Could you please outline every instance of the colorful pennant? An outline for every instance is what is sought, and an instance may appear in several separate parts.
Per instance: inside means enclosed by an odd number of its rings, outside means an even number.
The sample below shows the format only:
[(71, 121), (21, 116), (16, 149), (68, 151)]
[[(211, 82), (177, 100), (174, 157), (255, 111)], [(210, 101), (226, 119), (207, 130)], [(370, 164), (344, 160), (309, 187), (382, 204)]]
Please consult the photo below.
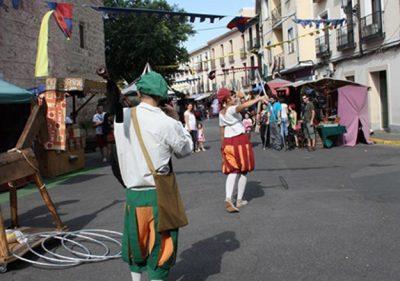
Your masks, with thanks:
[(236, 27), (242, 34), (245, 31), (246, 27), (246, 26), (248, 22), (251, 18), (249, 17), (245, 17), (239, 16), (234, 18), (228, 23), (227, 28), (232, 29)]
[(72, 29), (72, 21), (73, 9), (73, 5), (68, 3), (64, 3), (48, 2), (48, 6), (51, 10), (55, 10), (53, 14), (56, 21), (58, 25), (68, 39), (71, 37)]
[(346, 19), (293, 19), (294, 22), (301, 25), (303, 28), (316, 26), (314, 27), (318, 28), (322, 25), (326, 27), (326, 26), (330, 26), (335, 28), (343, 26), (346, 22)]

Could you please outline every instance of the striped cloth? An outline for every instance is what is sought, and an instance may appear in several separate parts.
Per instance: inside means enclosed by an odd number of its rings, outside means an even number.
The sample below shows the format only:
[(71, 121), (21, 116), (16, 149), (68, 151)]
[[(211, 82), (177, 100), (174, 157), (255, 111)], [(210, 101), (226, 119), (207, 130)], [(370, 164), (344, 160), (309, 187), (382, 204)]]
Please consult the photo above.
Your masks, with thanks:
[(230, 138), (224, 138), (223, 144), (222, 157), (222, 171), (224, 174), (237, 173), (244, 173), (251, 172), (255, 168), (254, 161), (254, 156), (252, 147), (247, 134), (243, 134)]

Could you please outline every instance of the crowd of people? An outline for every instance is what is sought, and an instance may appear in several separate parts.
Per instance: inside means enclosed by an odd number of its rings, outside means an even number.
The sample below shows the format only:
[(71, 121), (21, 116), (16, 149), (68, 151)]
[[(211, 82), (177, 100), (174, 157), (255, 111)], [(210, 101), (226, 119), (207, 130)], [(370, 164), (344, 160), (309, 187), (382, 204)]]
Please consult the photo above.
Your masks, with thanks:
[[(287, 150), (291, 150), (305, 147), (310, 151), (314, 151), (316, 134), (314, 129), (315, 113), (315, 108), (308, 95), (303, 95), (301, 107), (298, 111), (295, 103), (289, 103), (283, 98), (278, 98), (272, 94), (264, 100), (260, 105), (256, 104), (248, 108), (241, 113), (243, 119), (242, 122), (245, 128), (245, 132), (250, 136), (252, 132), (260, 135), (262, 145), (264, 149)], [(250, 98), (241, 97), (239, 102), (243, 103), (249, 100), (254, 100), (254, 96), (248, 95)], [(238, 95), (244, 95), (240, 93)]]

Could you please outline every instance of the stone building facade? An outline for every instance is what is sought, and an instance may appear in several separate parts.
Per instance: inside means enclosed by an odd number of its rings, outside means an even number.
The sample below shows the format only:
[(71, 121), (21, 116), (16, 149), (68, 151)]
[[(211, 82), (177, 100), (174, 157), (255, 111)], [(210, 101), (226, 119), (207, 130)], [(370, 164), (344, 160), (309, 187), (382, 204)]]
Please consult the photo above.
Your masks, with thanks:
[[(95, 73), (96, 68), (101, 65), (105, 65), (105, 55), (103, 21), (102, 15), (89, 7), (90, 5), (103, 6), (103, 0), (69, 0), (68, 3), (73, 3), (73, 28), (70, 40), (66, 38), (52, 17), (49, 21), (49, 39), (48, 43), (49, 61), (49, 77), (79, 77), (92, 80), (100, 80)], [(34, 74), (39, 31), (43, 16), (49, 9), (45, 1), (22, 1), (18, 9), (12, 8), (11, 0), (4, 0), (4, 4), (0, 9), (0, 78), (24, 88), (33, 88), (44, 81), (40, 79), (35, 79)], [(94, 112), (94, 107), (93, 103), (97, 103), (98, 98), (94, 98), (92, 102), (79, 114), (80, 120), (89, 118)], [(77, 106), (85, 102), (86, 98), (78, 99)]]

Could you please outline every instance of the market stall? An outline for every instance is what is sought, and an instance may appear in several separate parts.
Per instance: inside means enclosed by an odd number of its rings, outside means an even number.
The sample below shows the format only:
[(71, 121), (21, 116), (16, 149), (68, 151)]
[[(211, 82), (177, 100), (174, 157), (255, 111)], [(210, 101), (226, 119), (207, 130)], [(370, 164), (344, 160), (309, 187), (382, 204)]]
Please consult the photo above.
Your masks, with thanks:
[(359, 141), (370, 143), (368, 140), (369, 129), (368, 108), (368, 87), (352, 81), (329, 78), (323, 78), (313, 81), (298, 81), (284, 86), (294, 91), (299, 100), (302, 93), (307, 93), (311, 94), (316, 105), (317, 116), (319, 117), (320, 121), (318, 128), (325, 147), (331, 147), (334, 142), (348, 146), (353, 146)]
[[(78, 78), (48, 78), (46, 81), (46, 91), (43, 93), (44, 101), (47, 105), (47, 113), (46, 115), (49, 138), (42, 144), (35, 147), (41, 173), (45, 176), (53, 177), (83, 168), (85, 164), (85, 156), (84, 151), (86, 140), (76, 123), (76, 119), (81, 109), (85, 106), (97, 95), (105, 95), (106, 91), (106, 83)], [(68, 102), (72, 102), (72, 109), (71, 116), (73, 121), (72, 124), (66, 124), (66, 108)], [(76, 99), (80, 97), (86, 97), (86, 101), (78, 107), (76, 105)]]

